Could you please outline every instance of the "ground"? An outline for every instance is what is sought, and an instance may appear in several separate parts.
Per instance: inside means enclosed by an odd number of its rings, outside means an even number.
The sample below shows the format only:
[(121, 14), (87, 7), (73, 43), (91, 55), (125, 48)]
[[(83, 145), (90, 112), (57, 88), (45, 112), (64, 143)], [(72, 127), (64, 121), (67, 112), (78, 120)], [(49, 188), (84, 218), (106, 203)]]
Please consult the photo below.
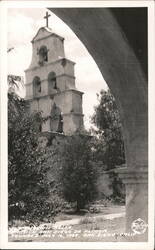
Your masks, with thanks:
[(84, 211), (80, 214), (74, 214), (70, 211), (59, 214), (55, 219), (55, 223), (43, 223), (38, 226), (32, 225), (26, 226), (21, 224), (21, 220), (18, 224), (16, 221), (16, 226), (9, 227), (9, 241), (16, 241), (20, 242), (27, 241), (53, 242), (67, 241), (81, 241), (85, 242), (92, 241), (125, 241), (127, 237), (124, 233), (125, 233), (125, 206), (107, 206), (109, 207), (101, 206), (99, 210), (97, 207), (96, 211), (91, 212)]

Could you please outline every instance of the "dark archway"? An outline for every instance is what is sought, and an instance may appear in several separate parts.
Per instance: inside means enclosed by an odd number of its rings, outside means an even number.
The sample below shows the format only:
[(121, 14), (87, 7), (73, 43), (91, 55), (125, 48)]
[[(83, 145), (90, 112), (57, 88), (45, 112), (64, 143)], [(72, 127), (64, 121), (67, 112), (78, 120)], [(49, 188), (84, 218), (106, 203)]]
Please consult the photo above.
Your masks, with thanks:
[(61, 110), (56, 104), (55, 101), (54, 103), (51, 110), (50, 119), (50, 127), (51, 131), (57, 132), (59, 133), (63, 133), (63, 118)]
[(43, 46), (40, 47), (38, 51), (39, 59), (38, 63), (39, 63), (40, 66), (43, 66), (44, 62), (48, 62), (48, 51), (47, 47), (43, 45)]
[(35, 76), (33, 80), (33, 93), (34, 97), (38, 97), (36, 96), (40, 95), (41, 91), (41, 81), (39, 77), (37, 76)]
[(49, 93), (52, 93), (53, 89), (57, 89), (57, 83), (56, 76), (55, 72), (50, 72), (48, 75), (48, 89)]
[[(75, 33), (85, 46), (96, 62), (103, 76), (115, 97), (120, 113), (123, 128), (127, 165), (127, 169), (120, 170), (120, 175), (123, 179), (126, 186), (126, 225), (127, 231), (131, 231), (131, 225), (133, 221), (139, 218), (147, 222), (148, 220), (148, 195), (147, 191), (148, 187), (147, 183), (148, 159), (148, 113), (147, 90), (147, 8), (127, 8), (116, 9), (102, 8), (61, 8), (57, 9), (49, 9), (63, 20)], [(137, 240), (146, 240), (146, 235), (140, 235)], [(137, 45), (136, 38), (139, 44), (139, 48), (142, 52), (138, 52), (136, 47)], [(142, 17), (144, 24), (143, 29), (140, 23)], [(136, 17), (139, 21), (135, 21)], [(135, 30), (141, 32), (135, 32)]]

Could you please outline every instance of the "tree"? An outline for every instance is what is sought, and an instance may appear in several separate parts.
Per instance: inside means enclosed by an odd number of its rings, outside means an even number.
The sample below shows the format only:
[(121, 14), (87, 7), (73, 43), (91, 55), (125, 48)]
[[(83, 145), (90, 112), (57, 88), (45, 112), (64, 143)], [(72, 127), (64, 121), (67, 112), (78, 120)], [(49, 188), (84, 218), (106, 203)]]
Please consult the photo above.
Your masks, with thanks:
[(94, 137), (94, 156), (98, 162), (100, 162), (101, 169), (106, 170), (110, 170), (109, 175), (112, 181), (113, 194), (111, 195), (114, 201), (119, 201), (124, 202), (124, 187), (121, 181), (118, 176), (114, 170), (116, 167), (121, 165), (125, 163), (125, 158), (124, 145), (122, 133), (122, 126), (120, 120), (119, 114), (116, 103), (114, 98), (109, 89), (107, 92), (102, 90), (99, 95), (97, 95), (99, 103), (95, 108), (95, 111), (92, 117), (92, 123), (98, 128), (93, 129)]
[(106, 167), (107, 170), (115, 168), (118, 165), (124, 164), (125, 162), (124, 145), (122, 133), (122, 125), (121, 125), (119, 113), (117, 107), (114, 96), (111, 93), (109, 89), (107, 92), (102, 90), (98, 96), (98, 98), (99, 104), (95, 107), (95, 111), (92, 117), (92, 122), (97, 128), (95, 131), (95, 135), (97, 135), (96, 140), (96, 154), (99, 159), (103, 162)]
[(65, 199), (69, 202), (77, 202), (77, 211), (85, 207), (87, 203), (95, 198), (97, 193), (96, 189), (96, 185), (97, 173), (92, 161), (92, 154), (90, 136), (86, 135), (78, 134), (74, 134), (76, 135), (69, 136), (64, 139), (59, 143), (55, 149), (57, 153), (58, 160), (59, 158), (58, 164), (60, 168), (60, 181), (62, 190), (62, 194)]
[(37, 112), (30, 114), (29, 110), (29, 106), (27, 102), (19, 97), (15, 93), (11, 91), (8, 95), (8, 184), (9, 194), (8, 198), (9, 202), (9, 219), (18, 218), (25, 218), (32, 221), (37, 220), (41, 220), (48, 216), (53, 216), (56, 214), (58, 206), (58, 198), (55, 194), (52, 201), (49, 198), (51, 194), (52, 197), (52, 193), (49, 181), (47, 179), (47, 174), (50, 167), (47, 162), (47, 161), (50, 156), (50, 149), (40, 149), (38, 146), (38, 141), (39, 127), (43, 120), (41, 116), (41, 113)]

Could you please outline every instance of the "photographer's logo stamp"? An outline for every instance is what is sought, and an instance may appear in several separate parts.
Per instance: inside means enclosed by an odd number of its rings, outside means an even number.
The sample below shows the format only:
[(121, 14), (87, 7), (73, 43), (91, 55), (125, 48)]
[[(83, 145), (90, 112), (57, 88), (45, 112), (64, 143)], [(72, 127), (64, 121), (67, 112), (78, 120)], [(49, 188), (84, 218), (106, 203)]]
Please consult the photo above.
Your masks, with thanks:
[(148, 226), (145, 221), (140, 218), (137, 218), (139, 219), (134, 220), (131, 225), (131, 227), (132, 231), (136, 234), (141, 234), (145, 233)]

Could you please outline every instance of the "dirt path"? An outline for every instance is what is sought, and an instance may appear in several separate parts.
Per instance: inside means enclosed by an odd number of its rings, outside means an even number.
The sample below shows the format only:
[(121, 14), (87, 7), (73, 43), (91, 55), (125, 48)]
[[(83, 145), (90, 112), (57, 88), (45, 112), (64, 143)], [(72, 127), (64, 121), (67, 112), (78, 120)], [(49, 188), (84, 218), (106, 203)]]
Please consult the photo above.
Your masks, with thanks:
[[(105, 240), (105, 237), (99, 238), (96, 234), (104, 233), (105, 230), (108, 230), (108, 232), (118, 232), (118, 224), (121, 231), (123, 231), (125, 219), (125, 208), (123, 206), (119, 207), (104, 208), (100, 214), (93, 214), (89, 213), (84, 215), (69, 215), (61, 214), (61, 216), (57, 217), (57, 221), (54, 223), (48, 222), (50, 223), (43, 223), (38, 226), (32, 225), (34, 226), (16, 226), (9, 228), (9, 241), (21, 241), (19, 242), (26, 241), (66, 241), (64, 240), (73, 241), (92, 241), (91, 237), (83, 237), (85, 231), (93, 232), (94, 234), (93, 239), (98, 241), (99, 240)], [(78, 236), (74, 239), (75, 232), (79, 232)], [(107, 212), (111, 211), (111, 213)]]
[[(116, 213), (103, 215), (99, 215), (92, 217), (86, 216), (89, 218), (90, 218), (95, 221), (96, 218), (101, 218), (107, 220), (105, 219), (110, 219), (112, 220), (116, 218), (125, 217), (125, 212), (120, 212), (122, 213)], [(83, 218), (81, 215), (81, 218), (66, 220), (59, 221), (54, 224), (53, 227), (53, 228), (57, 228), (59, 226), (74, 225), (79, 224), (82, 218)]]

